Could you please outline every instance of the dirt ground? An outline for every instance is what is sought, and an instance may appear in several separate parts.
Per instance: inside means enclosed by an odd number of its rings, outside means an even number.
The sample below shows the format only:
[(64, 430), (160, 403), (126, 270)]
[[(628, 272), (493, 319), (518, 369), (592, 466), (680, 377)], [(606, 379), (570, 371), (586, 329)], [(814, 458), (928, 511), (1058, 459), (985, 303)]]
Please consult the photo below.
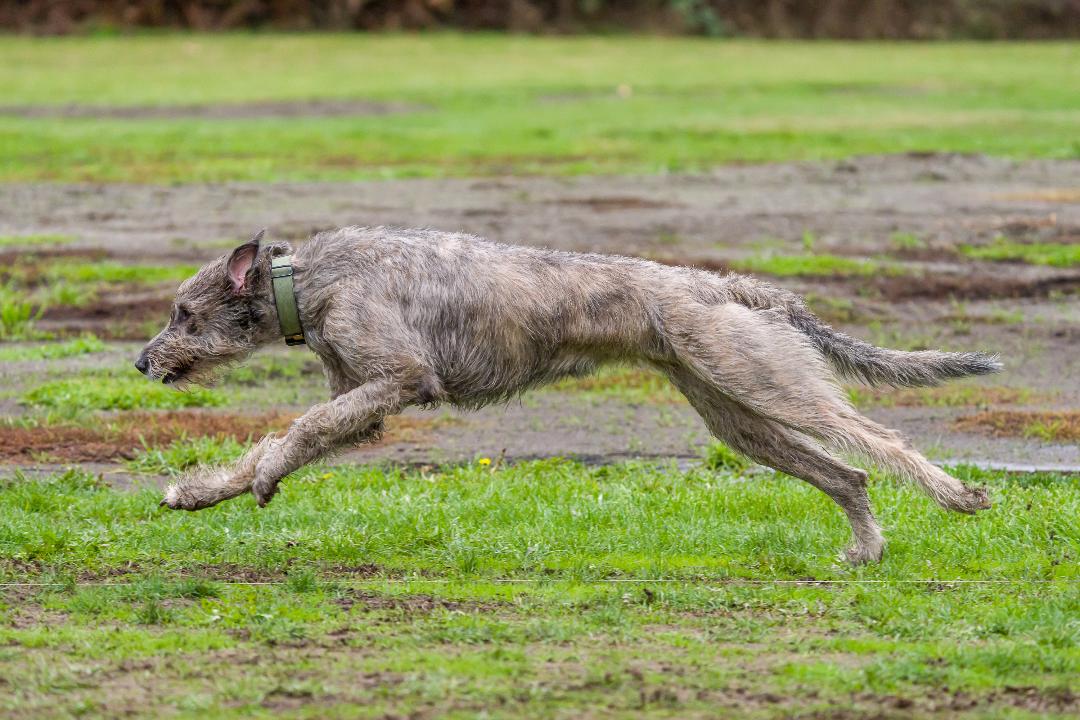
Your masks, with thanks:
[[(964, 244), (983, 245), (1002, 235), (1016, 242), (1080, 243), (1080, 161), (1014, 161), (981, 157), (933, 154), (863, 158), (841, 162), (726, 167), (705, 175), (555, 179), (517, 178), (340, 183), (155, 186), (107, 185), (0, 185), (0, 234), (67, 233), (78, 238), (62, 252), (140, 262), (203, 261), (265, 226), (272, 236), (300, 241), (316, 230), (348, 224), (422, 226), (475, 233), (502, 242), (640, 256), (718, 269), (768, 255), (820, 255), (875, 259), (901, 272), (771, 277), (771, 281), (808, 295), (812, 306), (828, 321), (874, 343), (907, 348), (981, 349), (1001, 353), (1007, 372), (975, 385), (1016, 390), (974, 392), (960, 402), (930, 394), (918, 402), (890, 402), (887, 393), (865, 404), (867, 415), (907, 433), (927, 454), (938, 460), (966, 460), (1013, 467), (1080, 468), (1080, 449), (1075, 441), (1051, 432), (1008, 431), (1019, 413), (1048, 413), (1045, 427), (1074, 427), (1080, 403), (1080, 269), (972, 260), (957, 251)], [(699, 420), (684, 403), (640, 401), (622, 396), (544, 391), (509, 405), (467, 414), (439, 410), (448, 421), (409, 439), (358, 450), (349, 459), (425, 463), (505, 454), (507, 460), (566, 454), (600, 462), (629, 457), (695, 458), (708, 437)], [(117, 293), (84, 310), (55, 310), (46, 315), (42, 327), (63, 332), (91, 331), (133, 342), (146, 335), (145, 323), (167, 313), (169, 289), (153, 293)], [(3, 382), (13, 387), (30, 383), (38, 369), (32, 362), (5, 367)], [(118, 360), (135, 351), (136, 344), (117, 344), (112, 352)], [(23, 410), (10, 400), (0, 400), (0, 411), (15, 415)], [(282, 414), (304, 410), (299, 405), (272, 408)]]

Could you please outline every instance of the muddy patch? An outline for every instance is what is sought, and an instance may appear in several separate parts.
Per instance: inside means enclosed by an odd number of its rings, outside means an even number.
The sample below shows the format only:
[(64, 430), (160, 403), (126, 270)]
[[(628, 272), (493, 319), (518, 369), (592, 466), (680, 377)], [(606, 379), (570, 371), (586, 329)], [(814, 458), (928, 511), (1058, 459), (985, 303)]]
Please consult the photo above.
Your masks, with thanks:
[(505, 607), (506, 603), (452, 600), (425, 594), (393, 595), (385, 595), (359, 589), (349, 589), (333, 602), (347, 611), (358, 606), (366, 610), (390, 610), (410, 614), (428, 614), (441, 610), (464, 612), (492, 612)]
[[(10, 275), (13, 267), (27, 263), (37, 264), (44, 260), (56, 259), (75, 260), (90, 262), (96, 262), (111, 257), (111, 253), (102, 248), (43, 247), (34, 247), (22, 250), (9, 250), (0, 252), (0, 275)], [(35, 277), (40, 276), (41, 271), (39, 270), (30, 274)]]
[(1049, 442), (1080, 442), (1080, 411), (1074, 410), (1050, 411), (1024, 411), (992, 410), (958, 418), (954, 421), (953, 428), (965, 432), (974, 432), (1000, 437), (1018, 437)]
[(172, 299), (173, 291), (134, 292), (130, 290), (107, 293), (93, 301), (81, 306), (57, 305), (46, 308), (37, 324), (41, 329), (59, 336), (68, 336), (89, 332), (105, 340), (148, 340), (168, 320)]
[(679, 204), (634, 196), (597, 196), (599, 197), (576, 198), (561, 198), (547, 202), (547, 204), (562, 206), (583, 207), (599, 213), (612, 212), (627, 210), (671, 209), (682, 207)]
[(114, 420), (85, 425), (48, 425), (36, 427), (0, 426), (0, 462), (15, 463), (40, 462), (105, 462), (132, 458), (146, 445), (166, 444), (181, 438), (209, 437), (228, 438), (242, 442), (268, 433), (286, 429), (296, 415), (276, 413), (251, 415), (197, 411), (175, 411), (159, 413), (130, 413), (116, 416)]
[[(908, 348), (982, 349), (1000, 354), (1008, 368), (1002, 383), (1033, 390), (1031, 403), (999, 396), (920, 403), (922, 398), (869, 408), (877, 421), (897, 425), (920, 446), (939, 445), (942, 456), (1034, 465), (1076, 465), (1074, 445), (953, 431), (953, 417), (980, 409), (1031, 409), (1053, 392), (1053, 408), (1078, 408), (1080, 381), (1065, 365), (1080, 339), (1074, 300), (1080, 296), (1080, 270), (974, 260), (950, 249), (993, 243), (997, 234), (1019, 243), (1071, 243), (1080, 238), (1080, 207), (1069, 194), (1042, 191), (1080, 189), (1080, 163), (1074, 161), (1017, 161), (970, 155), (923, 153), (855, 158), (837, 162), (726, 166), (705, 173), (631, 177), (508, 177), (350, 182), (189, 184), (180, 186), (8, 184), (0, 208), (0, 231), (11, 233), (64, 233), (141, 262), (175, 262), (180, 235), (192, 260), (221, 253), (222, 239), (248, 237), (254, 228), (269, 226), (271, 235), (299, 239), (312, 229), (355, 224), (420, 227), (476, 233), (494, 241), (559, 250), (659, 256), (666, 262), (726, 271), (731, 263), (764, 253), (854, 256), (906, 273), (898, 276), (760, 276), (769, 282), (807, 296), (812, 307), (845, 332), (880, 345)], [(652, 403), (640, 390), (591, 386), (525, 396), (524, 402), (467, 415), (458, 426), (440, 427), (428, 443), (352, 453), (358, 463), (381, 457), (412, 465), (469, 460), (507, 450), (508, 461), (561, 454), (604, 463), (630, 456), (696, 457), (708, 437), (698, 417), (683, 405)], [(116, 297), (111, 289), (98, 295), (103, 307), (93, 311), (50, 311), (42, 329), (145, 340), (165, 323), (165, 290), (157, 309), (144, 311), (141, 299)]]
[[(132, 459), (142, 448), (168, 444), (176, 440), (209, 437), (247, 442), (266, 434), (286, 430), (298, 414), (275, 412), (256, 414), (226, 413), (197, 410), (154, 413), (139, 412), (118, 414), (87, 425), (65, 424), (25, 427), (18, 425), (0, 425), (0, 463), (79, 463), (108, 462)], [(377, 445), (420, 441), (439, 419), (400, 415), (387, 422), (387, 430)]]
[(0, 106), (0, 116), (28, 118), (71, 118), (133, 120), (166, 120), (189, 119), (218, 120), (247, 119), (351, 117), (412, 113), (428, 110), (427, 106), (397, 102), (381, 102), (366, 100), (312, 100), (308, 101), (258, 102), (202, 105), (142, 106), (50, 105), (20, 106)]

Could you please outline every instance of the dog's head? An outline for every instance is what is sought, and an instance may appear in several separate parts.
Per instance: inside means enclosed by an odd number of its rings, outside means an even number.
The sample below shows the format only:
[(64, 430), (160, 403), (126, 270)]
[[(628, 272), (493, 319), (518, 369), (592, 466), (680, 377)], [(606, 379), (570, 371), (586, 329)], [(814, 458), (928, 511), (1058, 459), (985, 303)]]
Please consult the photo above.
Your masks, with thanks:
[(271, 286), (271, 262), (273, 257), (289, 254), (292, 248), (286, 243), (262, 244), (264, 231), (260, 231), (252, 240), (239, 246), (230, 253), (207, 264), (179, 287), (167, 326), (144, 347), (134, 366), (148, 378), (168, 384), (211, 384), (217, 372), (230, 364), (244, 359), (259, 346), (279, 338), (280, 332)]

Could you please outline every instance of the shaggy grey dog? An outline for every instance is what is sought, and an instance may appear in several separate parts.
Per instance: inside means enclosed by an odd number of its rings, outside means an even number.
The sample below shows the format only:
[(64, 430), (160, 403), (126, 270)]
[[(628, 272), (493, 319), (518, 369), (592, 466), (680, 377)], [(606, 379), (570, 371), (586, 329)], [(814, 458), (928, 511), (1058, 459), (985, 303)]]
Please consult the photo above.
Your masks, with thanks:
[[(569, 253), (497, 244), (466, 235), (423, 230), (352, 227), (316, 235), (293, 256), (295, 290), (307, 343), (323, 362), (333, 399), (310, 409), (281, 436), (266, 436), (231, 467), (200, 469), (168, 488), (163, 504), (175, 509), (199, 510), (251, 490), (261, 507), (271, 500), (281, 479), (311, 461), (378, 437), (385, 417), (415, 405), (432, 407), (445, 402), (474, 409), (567, 376), (587, 375), (606, 363), (634, 361), (660, 370), (680, 389), (717, 438), (756, 461), (806, 481), (828, 494), (847, 514), (855, 535), (846, 556), (855, 563), (879, 560), (885, 542), (868, 503), (865, 472), (840, 460), (824, 448), (858, 456), (896, 475), (914, 481), (944, 508), (970, 513), (991, 506), (984, 489), (968, 487), (928, 462), (897, 433), (860, 416), (837, 386), (836, 376), (873, 385), (920, 386), (1001, 369), (994, 358), (979, 353), (905, 352), (879, 348), (837, 332), (817, 319), (796, 295), (745, 276), (719, 274), (624, 257)], [(261, 243), (261, 235), (205, 266), (179, 288), (168, 326), (146, 346), (135, 366), (150, 378), (170, 384), (209, 383), (218, 369), (247, 357), (257, 347), (283, 339), (271, 289), (271, 258), (293, 252), (287, 243)]]

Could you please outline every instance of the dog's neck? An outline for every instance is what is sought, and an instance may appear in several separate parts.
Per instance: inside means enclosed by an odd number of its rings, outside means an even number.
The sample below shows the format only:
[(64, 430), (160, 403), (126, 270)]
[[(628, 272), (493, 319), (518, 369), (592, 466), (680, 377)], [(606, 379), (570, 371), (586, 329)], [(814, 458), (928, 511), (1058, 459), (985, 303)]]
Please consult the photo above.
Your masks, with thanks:
[(281, 331), (284, 336), (286, 344), (290, 346), (305, 344), (305, 339), (295, 292), (293, 278), (292, 255), (273, 257), (271, 269), (272, 290)]

